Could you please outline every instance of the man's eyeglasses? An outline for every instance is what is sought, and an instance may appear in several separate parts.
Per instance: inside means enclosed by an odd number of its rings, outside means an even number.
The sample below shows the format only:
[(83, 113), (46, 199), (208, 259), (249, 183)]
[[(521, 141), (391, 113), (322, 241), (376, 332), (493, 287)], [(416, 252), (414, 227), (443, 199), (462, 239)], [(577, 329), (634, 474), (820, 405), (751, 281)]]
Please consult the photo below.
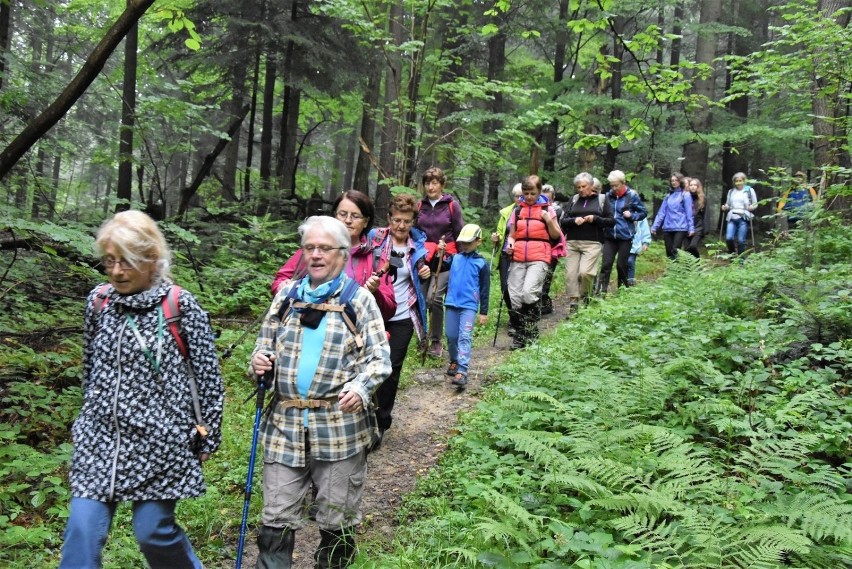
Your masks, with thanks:
[(412, 219), (393, 218), (389, 220), (392, 225), (403, 225), (407, 226), (412, 224), (415, 221)]
[(356, 222), (362, 220), (366, 217), (357, 213), (342, 211), (338, 211), (335, 213), (335, 217), (342, 220), (350, 219)]
[(304, 254), (309, 256), (312, 255), (315, 251), (318, 252), (323, 256), (327, 256), (333, 251), (342, 250), (346, 248), (342, 247), (336, 247), (325, 245), (305, 245), (301, 247)]
[(129, 270), (135, 268), (130, 262), (124, 259), (117, 259), (113, 257), (103, 257), (101, 260), (102, 265), (108, 269), (110, 269), (117, 265), (124, 270)]

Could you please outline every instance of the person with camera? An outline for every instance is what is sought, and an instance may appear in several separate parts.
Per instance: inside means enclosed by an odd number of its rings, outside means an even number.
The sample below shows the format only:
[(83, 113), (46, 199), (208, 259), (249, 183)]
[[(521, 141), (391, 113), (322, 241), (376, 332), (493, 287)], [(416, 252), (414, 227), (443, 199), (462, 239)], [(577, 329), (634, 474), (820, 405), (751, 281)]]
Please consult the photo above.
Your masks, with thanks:
[(294, 533), (305, 524), (304, 500), (312, 482), (316, 490), (316, 520), (322, 538), (315, 553), (316, 568), (346, 568), (355, 554), (355, 527), (361, 520), (360, 504), (364, 486), (367, 450), (374, 444), (378, 434), (372, 398), (378, 388), (391, 372), (390, 351), (381, 314), (372, 293), (353, 284), (344, 271), (350, 252), (350, 236), (346, 226), (336, 218), (313, 215), (299, 227), (302, 254), (306, 260), (307, 275), (283, 286), (277, 293), (263, 323), (251, 360), (251, 371), (259, 377), (274, 369), (270, 387), (274, 396), (260, 428), (263, 447), (263, 506), (258, 541), (257, 569), (290, 568), (295, 541)]

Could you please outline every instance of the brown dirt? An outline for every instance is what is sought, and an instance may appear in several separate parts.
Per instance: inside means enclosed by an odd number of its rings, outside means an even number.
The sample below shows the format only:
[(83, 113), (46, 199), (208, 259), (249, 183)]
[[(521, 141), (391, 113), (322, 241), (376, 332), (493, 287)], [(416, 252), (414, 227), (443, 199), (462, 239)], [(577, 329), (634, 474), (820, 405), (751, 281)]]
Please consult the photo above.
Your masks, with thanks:
[[(363, 520), (358, 529), (358, 542), (391, 543), (397, 524), (395, 513), (405, 495), (413, 490), (418, 478), (426, 473), (438, 460), (457, 423), (459, 412), (472, 410), (481, 397), (483, 385), (493, 379), (493, 370), (508, 356), (511, 340), (506, 333), (506, 312), (504, 307), (496, 346), (492, 348), (493, 330), (487, 339), (475, 338), (467, 389), (461, 392), (449, 384), (449, 379), (444, 373), (446, 366), (446, 349), (444, 360), (429, 357), (426, 362), (427, 368), (418, 369), (413, 375), (413, 384), (399, 391), (395, 405), (393, 427), (386, 432), (381, 448), (369, 455), (367, 478), (362, 504)], [(319, 541), (319, 534), (315, 523), (311, 522), (297, 533), (293, 569), (313, 569), (313, 553)], [(559, 299), (554, 299), (554, 313), (544, 317), (541, 323), (542, 332), (546, 333), (565, 319), (566, 312)], [(253, 568), (258, 555), (253, 534), (247, 540), (242, 567)], [(419, 366), (420, 362), (409, 357), (406, 364)]]

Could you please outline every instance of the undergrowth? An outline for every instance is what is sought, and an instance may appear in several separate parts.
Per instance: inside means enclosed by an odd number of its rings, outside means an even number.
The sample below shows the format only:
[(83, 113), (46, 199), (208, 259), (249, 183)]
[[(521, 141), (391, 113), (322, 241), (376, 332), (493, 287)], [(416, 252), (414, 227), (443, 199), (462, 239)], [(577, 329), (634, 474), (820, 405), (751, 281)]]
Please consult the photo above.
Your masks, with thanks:
[(439, 466), (423, 479), (399, 513), (400, 528), (392, 553), (366, 552), (359, 557), (358, 567), (652, 568), (675, 567), (840, 567), (852, 565), (852, 497), (849, 493), (850, 387), (850, 238), (836, 234), (829, 225), (795, 239), (772, 253), (751, 256), (743, 263), (715, 269), (687, 258), (670, 266), (665, 277), (592, 304), (551, 336), (516, 355), (498, 371), (500, 378), (474, 412), (468, 414)]

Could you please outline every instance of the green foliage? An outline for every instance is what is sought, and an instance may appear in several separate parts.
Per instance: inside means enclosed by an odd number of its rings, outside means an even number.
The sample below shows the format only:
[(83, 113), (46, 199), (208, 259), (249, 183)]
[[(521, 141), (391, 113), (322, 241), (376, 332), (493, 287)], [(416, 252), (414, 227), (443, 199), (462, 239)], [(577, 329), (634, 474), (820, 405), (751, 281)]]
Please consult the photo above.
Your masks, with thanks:
[(555, 335), (513, 357), (476, 411), (469, 414), (439, 466), (424, 479), (399, 513), (404, 522), (395, 552), (380, 556), (375, 566), (601, 567), (840, 567), (852, 562), (852, 503), (847, 492), (852, 424), (848, 418), (849, 321), (849, 265), (845, 259), (822, 257), (820, 266), (802, 268), (796, 253), (806, 241), (818, 249), (830, 237), (842, 248), (852, 243), (848, 235), (813, 233), (793, 239), (771, 255), (754, 255), (744, 264), (714, 269), (691, 260), (670, 264), (667, 276), (590, 305)]

